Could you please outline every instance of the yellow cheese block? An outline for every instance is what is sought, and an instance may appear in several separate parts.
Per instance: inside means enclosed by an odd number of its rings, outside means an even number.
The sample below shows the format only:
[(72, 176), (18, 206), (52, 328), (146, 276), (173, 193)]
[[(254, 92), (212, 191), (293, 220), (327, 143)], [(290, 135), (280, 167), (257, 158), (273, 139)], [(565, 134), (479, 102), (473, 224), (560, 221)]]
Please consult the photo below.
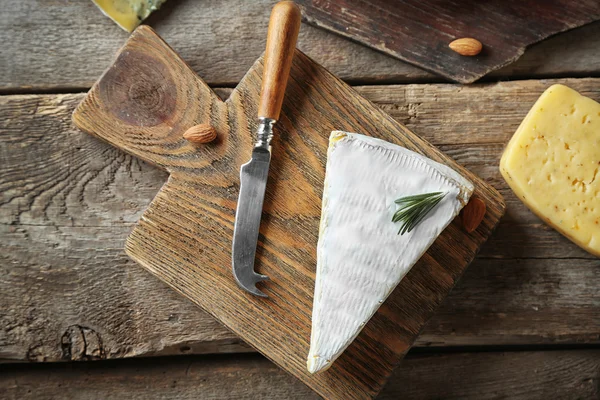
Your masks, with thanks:
[(156, 10), (167, 0), (92, 0), (102, 11), (106, 15), (112, 19), (122, 28), (129, 32), (131, 32), (146, 18), (155, 10)]
[(501, 159), (500, 168), (502, 175), (515, 193), (533, 212), (572, 241), (591, 253), (600, 257), (600, 104), (563, 85), (553, 85), (542, 94), (523, 121), (510, 141)]

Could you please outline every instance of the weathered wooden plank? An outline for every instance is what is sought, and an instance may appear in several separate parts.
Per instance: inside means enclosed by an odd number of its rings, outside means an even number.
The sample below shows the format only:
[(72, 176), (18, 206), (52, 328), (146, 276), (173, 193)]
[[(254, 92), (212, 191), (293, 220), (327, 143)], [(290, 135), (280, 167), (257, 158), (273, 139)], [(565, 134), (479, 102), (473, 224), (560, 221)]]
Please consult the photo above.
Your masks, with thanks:
[[(76, 359), (115, 358), (161, 354), (179, 354), (217, 352), (248, 351), (235, 336), (207, 315), (127, 259), (121, 250), (127, 232), (111, 228), (34, 227), (16, 225), (14, 236), (7, 233), (3, 226), (1, 250), (3, 254), (0, 302), (9, 306), (2, 314), (0, 337), (0, 358), (14, 360), (49, 361)], [(600, 262), (594, 260), (529, 258), (521, 260), (477, 259), (417, 340), (417, 346), (439, 346), (491, 344), (599, 343), (600, 301), (596, 295), (600, 279)], [(96, 347), (79, 348), (84, 337), (86, 343), (101, 341)], [(96, 240), (110, 238), (109, 249)], [(24, 234), (34, 237), (35, 241), (21, 239)], [(56, 242), (58, 250), (52, 248)]]
[[(300, 382), (258, 355), (211, 357), (180, 357), (165, 359), (133, 360), (116, 362), (51, 365), (8, 365), (0, 367), (0, 390), (6, 400), (70, 398), (83, 400), (92, 399), (149, 399), (317, 399), (316, 395)], [(491, 399), (503, 398), (535, 400), (556, 399), (597, 399), (600, 394), (598, 383), (600, 376), (600, 350), (577, 350), (571, 351), (506, 352), (430, 354), (409, 354), (397, 369), (378, 399)]]
[[(600, 19), (600, 4), (596, 2), (576, 2), (555, 0), (551, 3), (522, 0), (506, 0), (498, 2), (462, 3), (441, 3), (424, 0), (404, 0), (400, 2), (391, 2), (383, 0), (372, 0), (368, 2), (357, 0), (298, 0), (309, 23), (326, 29), (443, 76), (460, 83), (472, 83), (486, 74), (519, 59), (526, 47), (550, 36)], [(451, 41), (465, 36), (475, 38), (483, 43), (484, 52), (476, 57), (460, 57), (447, 46)]]
[(562, 343), (600, 343), (600, 300), (597, 295), (597, 285), (600, 281), (600, 260), (560, 259), (537, 259), (531, 258), (510, 260), (484, 259), (479, 258), (472, 264), (460, 283), (447, 299), (419, 337), (419, 344), (428, 346), (541, 344)]
[[(69, 115), (83, 95), (0, 96), (0, 265), (0, 304), (10, 305), (0, 309), (0, 358), (16, 360), (48, 360), (96, 358), (94, 348), (81, 350), (81, 338), (101, 336), (103, 357), (110, 358), (146, 355), (238, 351), (247, 349), (228, 331), (131, 262), (122, 251), (126, 235), (165, 180), (167, 175), (72, 128)], [(545, 226), (515, 198), (498, 175), (497, 163), (504, 143), (541, 90), (555, 81), (539, 82), (519, 82), (463, 87), (452, 85), (413, 85), (358, 89), (403, 121), (410, 117), (414, 103), (421, 106), (410, 122), (412, 130), (439, 144), (444, 151), (500, 189), (507, 199), (507, 213), (493, 238), (483, 248), (480, 256), (420, 337), (417, 345), (509, 344), (599, 342), (598, 327), (600, 304), (595, 292), (600, 285), (600, 262)], [(597, 98), (599, 79), (561, 80)], [(504, 106), (517, 92), (529, 100), (519, 101), (520, 112)], [(486, 113), (468, 111), (475, 106)], [(498, 140), (489, 133), (497, 128)], [(513, 94), (493, 97), (493, 92)], [(435, 103), (444, 102), (443, 113)]]
[(463, 151), (470, 152), (468, 145), (486, 143), (507, 143), (533, 104), (545, 89), (555, 83), (562, 83), (600, 102), (600, 79), (589, 78), (587, 79), (566, 79), (530, 80), (515, 82), (503, 82), (471, 85), (435, 84), (384, 86), (361, 86), (356, 88), (361, 94), (377, 104), (396, 119), (431, 142), (438, 145), (464, 144)]
[[(138, 267), (123, 253), (124, 241), (132, 226), (166, 179), (166, 174), (71, 128), (70, 115), (83, 95), (59, 95), (55, 96), (21, 96), (0, 98), (1, 130), (0, 157), (3, 161), (0, 166), (0, 262), (2, 266), (0, 303), (8, 306), (0, 308), (0, 358), (35, 360), (69, 358), (77, 359), (130, 356), (156, 352), (169, 354), (204, 351), (240, 351), (239, 340), (210, 317), (198, 313), (197, 307), (186, 301)], [(99, 331), (101, 353), (78, 348), (83, 339), (96, 336)], [(80, 335), (68, 334), (73, 330), (82, 330)]]
[[(6, 3), (0, 16), (0, 39), (3, 45), (0, 61), (0, 90), (20, 91), (63, 90), (88, 88), (108, 66), (114, 54), (127, 38), (127, 34), (106, 17), (89, 1), (61, 1), (23, 0)], [(226, 0), (208, 3), (191, 0), (170, 1), (148, 21), (191, 66), (206, 81), (213, 85), (232, 84), (239, 81), (264, 49), (268, 16), (274, 0)], [(298, 47), (341, 78), (355, 82), (407, 82), (440, 81), (439, 77), (363, 46), (352, 42), (320, 29), (304, 24), (301, 30)], [(597, 76), (600, 72), (600, 55), (597, 51), (600, 39), (600, 22), (563, 34), (531, 47), (517, 62), (491, 74), (491, 79), (561, 76)]]

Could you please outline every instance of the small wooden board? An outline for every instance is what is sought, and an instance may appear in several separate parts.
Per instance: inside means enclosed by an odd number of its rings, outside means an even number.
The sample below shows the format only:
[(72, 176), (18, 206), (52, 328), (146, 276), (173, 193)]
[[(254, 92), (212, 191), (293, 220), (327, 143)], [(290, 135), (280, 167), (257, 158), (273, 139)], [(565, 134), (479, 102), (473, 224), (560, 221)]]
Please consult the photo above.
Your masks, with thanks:
[[(230, 250), (239, 184), (239, 167), (250, 158), (256, 124), (256, 112), (261, 84), (262, 60), (257, 61), (225, 103), (147, 26), (136, 29), (113, 63), (74, 112), (73, 121), (81, 129), (170, 172), (170, 177), (144, 214), (127, 241), (126, 250), (130, 256), (169, 285), (207, 311), (275, 363), (297, 377), (323, 397), (341, 399), (364, 399), (374, 397), (384, 385), (387, 378), (411, 346), (422, 327), (456, 283), (496, 225), (504, 211), (504, 202), (498, 192), (421, 139), (300, 52), (296, 53), (281, 115), (273, 145), (273, 155), (260, 233), (256, 269), (272, 279), (261, 287), (269, 295), (268, 299), (252, 296), (238, 288), (232, 276)], [(451, 224), (401, 283), (343, 355), (324, 373), (312, 375), (305, 370), (309, 345), (319, 220), (329, 132), (336, 129), (373, 135), (404, 146), (450, 166), (469, 178), (476, 185), (476, 194), (487, 204), (487, 215), (475, 233), (467, 234), (457, 220)], [(194, 146), (182, 138), (184, 130), (197, 123), (210, 123), (218, 130), (218, 140), (208, 145)]]
[[(549, 1), (529, 0), (446, 1), (432, 0), (297, 0), (303, 10), (304, 17), (308, 22), (359, 42), (397, 58), (461, 83), (470, 83), (493, 71), (514, 61), (522, 55), (526, 47), (550, 36), (600, 19), (600, 0), (575, 1), (569, 0), (553, 0)], [(485, 47), (482, 53), (474, 57), (460, 56), (448, 47), (449, 42), (462, 37), (472, 37), (481, 41)]]

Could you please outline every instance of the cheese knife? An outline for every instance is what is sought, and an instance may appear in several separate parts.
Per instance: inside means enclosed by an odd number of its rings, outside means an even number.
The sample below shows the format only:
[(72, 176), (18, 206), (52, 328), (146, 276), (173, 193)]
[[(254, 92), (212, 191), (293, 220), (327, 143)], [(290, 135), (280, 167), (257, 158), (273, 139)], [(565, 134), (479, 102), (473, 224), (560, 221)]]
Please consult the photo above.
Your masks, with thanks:
[(263, 77), (258, 112), (258, 127), (250, 161), (242, 165), (240, 172), (240, 191), (235, 218), (232, 251), (232, 265), (234, 278), (241, 288), (257, 296), (266, 297), (268, 296), (256, 287), (256, 283), (269, 279), (266, 275), (255, 273), (254, 267), (258, 236), (271, 156), (271, 141), (273, 137), (273, 128), (279, 117), (293, 57), (300, 25), (301, 14), (297, 5), (290, 1), (281, 1), (274, 6), (270, 18), (264, 62)]

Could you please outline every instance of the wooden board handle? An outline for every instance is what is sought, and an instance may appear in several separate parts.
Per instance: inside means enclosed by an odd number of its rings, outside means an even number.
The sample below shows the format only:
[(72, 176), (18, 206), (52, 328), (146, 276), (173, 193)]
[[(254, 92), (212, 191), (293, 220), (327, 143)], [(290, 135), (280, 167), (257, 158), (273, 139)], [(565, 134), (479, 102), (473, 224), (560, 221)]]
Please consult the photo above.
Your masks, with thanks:
[(283, 1), (276, 4), (272, 11), (269, 24), (266, 48), (264, 59), (264, 67), (258, 116), (277, 120), (279, 117), (291, 66), (301, 21), (301, 11), (293, 1)]

